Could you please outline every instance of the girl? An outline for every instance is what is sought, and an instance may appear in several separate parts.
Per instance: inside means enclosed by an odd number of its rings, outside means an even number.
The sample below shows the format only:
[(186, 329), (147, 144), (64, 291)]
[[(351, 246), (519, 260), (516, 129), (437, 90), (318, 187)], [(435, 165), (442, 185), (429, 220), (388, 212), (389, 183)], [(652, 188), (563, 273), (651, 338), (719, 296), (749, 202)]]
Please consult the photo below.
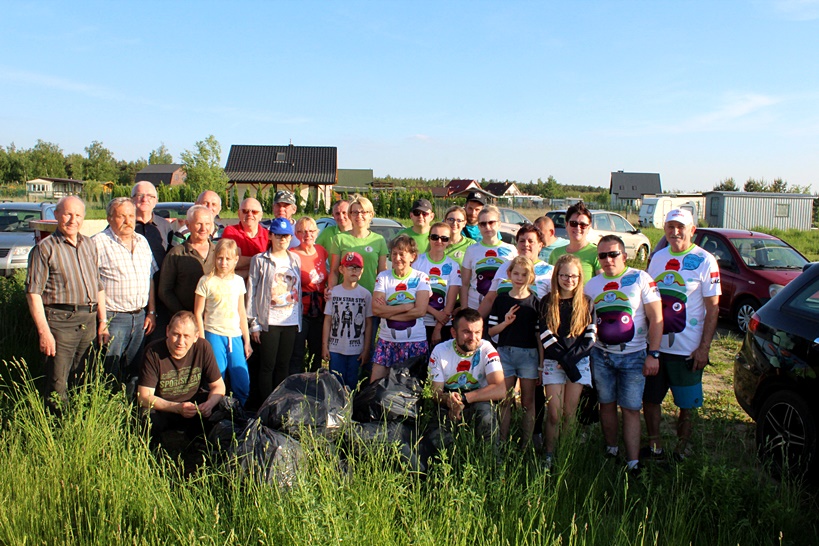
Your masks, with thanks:
[(548, 412), (544, 444), (547, 464), (551, 463), (555, 443), (560, 426), (569, 427), (574, 419), (583, 385), (591, 385), (591, 374), (589, 356), (596, 340), (596, 326), (591, 316), (592, 302), (583, 292), (584, 279), (581, 259), (571, 254), (565, 254), (557, 260), (553, 274), (551, 292), (541, 300), (540, 310), (541, 340), (545, 357), (542, 370), (542, 382), (544, 386)]
[(466, 248), (476, 243), (476, 241), (463, 235), (462, 231), (466, 223), (466, 213), (463, 207), (456, 205), (449, 208), (446, 212), (444, 218), (446, 223), (451, 226), (452, 232), (450, 242), (445, 253), (461, 266), (463, 259)]
[(239, 250), (234, 240), (222, 239), (214, 246), (215, 266), (210, 273), (201, 277), (195, 290), (194, 311), (200, 336), (209, 342), (223, 378), (228, 375), (235, 396), (242, 406), (247, 401), (249, 394), (249, 374), (246, 360), (252, 352), (245, 309), (244, 295), (246, 291), (243, 279), (234, 273), (239, 256)]
[(423, 319), (426, 313), (430, 295), (429, 277), (425, 273), (413, 269), (410, 264), (417, 259), (417, 246), (414, 240), (406, 235), (399, 235), (390, 242), (390, 253), (393, 269), (379, 274), (377, 278), (373, 298), (373, 315), (382, 318), (373, 360), (371, 383), (387, 375), (391, 366), (413, 357), (428, 354), (428, 347)]
[(486, 296), (496, 272), (500, 266), (518, 254), (515, 247), (500, 240), (498, 236), (498, 230), (500, 226), (500, 211), (495, 207), (490, 205), (481, 210), (478, 223), (482, 238), (481, 242), (467, 247), (461, 268), (462, 284), (460, 295), (461, 306), (478, 310), (482, 299)]
[(512, 397), (516, 381), (520, 380), (521, 401), (524, 408), (523, 431), (523, 441), (525, 446), (531, 440), (535, 419), (535, 391), (539, 363), (542, 359), (542, 350), (539, 342), (538, 319), (539, 300), (529, 288), (535, 279), (532, 260), (523, 256), (517, 256), (510, 261), (508, 267), (508, 275), (512, 288), (507, 292), (499, 293), (493, 305), (488, 318), (489, 336), (498, 336), (498, 350), (503, 368), (508, 396), (502, 403), (500, 433), (501, 440), (507, 440), (510, 426)]

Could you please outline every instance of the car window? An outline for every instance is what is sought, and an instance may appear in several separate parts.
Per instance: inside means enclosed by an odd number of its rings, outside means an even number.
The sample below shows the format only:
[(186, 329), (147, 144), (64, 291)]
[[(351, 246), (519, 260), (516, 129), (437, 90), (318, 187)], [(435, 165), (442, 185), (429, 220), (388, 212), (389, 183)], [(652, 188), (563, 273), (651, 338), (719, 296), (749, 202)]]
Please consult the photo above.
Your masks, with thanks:
[(40, 220), (40, 212), (35, 210), (4, 209), (0, 211), (0, 232), (33, 232), (34, 230), (29, 227), (28, 220)]
[(549, 213), (548, 215), (553, 221), (555, 228), (561, 228), (565, 229), (566, 226), (565, 221), (565, 213), (561, 212), (557, 212), (555, 213)]
[(613, 230), (617, 232), (627, 232), (634, 231), (634, 228), (621, 216), (614, 214), (609, 215), (613, 225)]
[(706, 233), (702, 237), (699, 244), (702, 248), (712, 254), (718, 260), (718, 266), (722, 269), (737, 269), (737, 265), (734, 260), (732, 254), (727, 245), (723, 240), (715, 236)]
[(612, 225), (608, 214), (602, 213), (604, 214), (597, 214), (593, 215), (593, 229), (600, 231), (613, 231)]
[(382, 236), (388, 243), (404, 228), (397, 226), (371, 226), (370, 230)]
[(801, 314), (805, 314), (819, 321), (819, 275), (813, 281), (807, 284), (798, 292), (784, 305), (784, 309), (797, 312)]
[(522, 224), (527, 222), (527, 220), (524, 216), (517, 212), (512, 210), (507, 211), (507, 222), (509, 223)]
[(732, 244), (737, 250), (745, 263), (749, 266), (770, 269), (802, 269), (807, 260), (781, 240), (777, 239), (757, 238), (736, 238), (730, 240)]

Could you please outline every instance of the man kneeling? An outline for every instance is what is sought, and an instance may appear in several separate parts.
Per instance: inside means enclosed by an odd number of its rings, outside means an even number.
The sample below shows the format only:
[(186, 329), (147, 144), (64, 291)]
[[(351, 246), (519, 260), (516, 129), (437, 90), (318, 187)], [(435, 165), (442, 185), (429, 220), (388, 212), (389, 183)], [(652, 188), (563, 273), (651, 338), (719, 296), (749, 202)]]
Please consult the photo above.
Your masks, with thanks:
[(172, 317), (166, 331), (167, 338), (155, 341), (146, 347), (144, 359), (140, 373), (138, 392), (139, 405), (148, 412), (151, 428), (151, 436), (156, 441), (165, 430), (182, 430), (191, 437), (203, 432), (203, 419), (207, 419), (225, 394), (226, 389), (212, 350), (207, 341), (199, 338), (194, 316), (190, 311), (180, 311)]
[(489, 341), (482, 339), (483, 323), (481, 315), (473, 309), (463, 308), (455, 314), (451, 328), (453, 339), (439, 344), (433, 349), (429, 364), (429, 375), (432, 379), (433, 396), (449, 424), (462, 421), (472, 422), (483, 439), (495, 439), (498, 432), (496, 414), (490, 402), (502, 400), (506, 395), (503, 371), (498, 353)]

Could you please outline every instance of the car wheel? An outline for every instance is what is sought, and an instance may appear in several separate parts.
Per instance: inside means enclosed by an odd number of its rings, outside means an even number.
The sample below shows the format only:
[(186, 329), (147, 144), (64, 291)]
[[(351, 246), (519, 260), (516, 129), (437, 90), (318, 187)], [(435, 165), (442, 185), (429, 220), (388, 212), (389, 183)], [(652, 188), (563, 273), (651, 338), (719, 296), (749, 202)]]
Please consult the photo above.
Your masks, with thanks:
[(648, 254), (648, 247), (644, 245), (637, 250), (636, 255), (636, 260), (639, 261), (646, 261)]
[(744, 298), (736, 305), (733, 316), (735, 325), (737, 326), (741, 333), (745, 333), (748, 324), (756, 310), (760, 307), (759, 302), (751, 298)]
[(791, 391), (784, 390), (772, 394), (764, 403), (757, 418), (756, 439), (760, 458), (765, 464), (769, 464), (773, 475), (780, 477), (785, 474), (795, 477), (801, 477), (807, 474), (816, 455), (816, 421), (811, 409), (800, 395)]

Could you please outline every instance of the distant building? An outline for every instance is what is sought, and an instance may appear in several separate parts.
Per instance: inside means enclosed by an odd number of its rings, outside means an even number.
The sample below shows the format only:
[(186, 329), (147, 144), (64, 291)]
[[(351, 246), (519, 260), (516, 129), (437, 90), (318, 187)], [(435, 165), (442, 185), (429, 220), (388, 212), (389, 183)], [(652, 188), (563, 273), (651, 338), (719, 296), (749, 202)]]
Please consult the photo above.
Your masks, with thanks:
[(705, 193), (705, 218), (710, 227), (751, 230), (756, 227), (774, 228), (784, 230), (791, 229), (810, 230), (812, 225), (813, 201), (816, 196), (802, 194), (754, 192), (713, 191)]
[(486, 185), (485, 190), (499, 198), (507, 198), (524, 195), (523, 194), (514, 182), (494, 182)]
[(643, 197), (653, 197), (663, 192), (662, 191), (659, 173), (632, 173), (621, 171), (611, 173), (610, 191), (611, 199), (611, 205), (614, 207), (633, 207), (639, 209), (642, 203)]
[(154, 165), (149, 165), (136, 173), (135, 182), (147, 181), (157, 186), (163, 185), (174, 186), (184, 185), (187, 176), (182, 164), (156, 164)]
[(433, 197), (445, 199), (450, 198), (465, 197), (470, 193), (474, 191), (481, 193), (489, 200), (494, 199), (495, 195), (483, 189), (476, 180), (460, 179), (450, 180), (448, 185), (443, 188), (432, 188)]
[(64, 197), (70, 195), (81, 195), (84, 182), (79, 180), (62, 178), (47, 178), (43, 177), (30, 180), (26, 182), (26, 194), (30, 200), (38, 200)]

